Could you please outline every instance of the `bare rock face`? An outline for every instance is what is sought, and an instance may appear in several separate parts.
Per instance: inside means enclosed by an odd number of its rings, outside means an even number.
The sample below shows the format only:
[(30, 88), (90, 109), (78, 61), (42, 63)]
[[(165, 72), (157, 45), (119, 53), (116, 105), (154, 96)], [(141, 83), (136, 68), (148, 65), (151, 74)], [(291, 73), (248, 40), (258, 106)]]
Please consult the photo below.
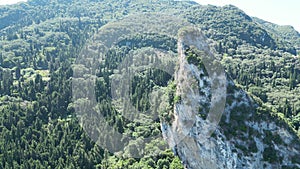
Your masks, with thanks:
[(178, 69), (175, 75), (176, 89), (176, 95), (181, 98), (178, 102), (174, 103), (173, 118), (170, 122), (165, 122), (161, 124), (163, 136), (175, 153), (179, 156), (186, 168), (190, 169), (239, 168), (253, 168), (257, 169), (264, 168), (300, 168), (300, 143), (299, 139), (293, 130), (270, 110), (251, 97), (244, 91), (236, 86), (232, 80), (227, 76), (221, 66), (213, 56), (214, 55), (201, 32), (193, 28), (182, 30), (179, 36), (178, 44), (179, 64)]

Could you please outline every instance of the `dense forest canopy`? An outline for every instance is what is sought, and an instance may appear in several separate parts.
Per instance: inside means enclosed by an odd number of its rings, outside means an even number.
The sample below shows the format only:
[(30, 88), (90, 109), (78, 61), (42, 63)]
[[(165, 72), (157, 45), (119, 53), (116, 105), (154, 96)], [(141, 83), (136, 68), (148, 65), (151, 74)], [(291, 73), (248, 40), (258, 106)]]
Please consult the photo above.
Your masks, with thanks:
[[(31, 0), (16, 5), (0, 6), (0, 168), (162, 168), (178, 169), (183, 168), (180, 160), (167, 146), (165, 141), (159, 137), (146, 144), (141, 139), (161, 135), (160, 120), (169, 121), (173, 119), (172, 115), (165, 112), (160, 112), (158, 120), (141, 123), (137, 121), (130, 121), (122, 116), (122, 111), (115, 107), (112, 98), (111, 89), (112, 77), (121, 72), (120, 65), (127, 56), (153, 54), (149, 59), (155, 60), (156, 54), (152, 49), (158, 49), (174, 58), (177, 58), (177, 37), (176, 26), (180, 27), (179, 23), (195, 25), (202, 30), (207, 37), (211, 47), (216, 49), (216, 55), (225, 68), (227, 73), (241, 89), (245, 90), (252, 96), (267, 110), (271, 110), (274, 114), (274, 119), (283, 121), (284, 125), (300, 137), (300, 65), (299, 67), (300, 34), (292, 28), (279, 26), (256, 18), (252, 18), (239, 9), (230, 5), (222, 7), (210, 6), (200, 6), (194, 2), (182, 1), (142, 0), (138, 1), (130, 0), (123, 1), (101, 0)], [(125, 27), (129, 30), (121, 36), (117, 36), (121, 40), (116, 44), (111, 44), (100, 62), (95, 63), (95, 91), (98, 108), (109, 125), (113, 127), (112, 133), (118, 132), (136, 139), (132, 141), (124, 141), (126, 148), (119, 154), (114, 154), (95, 143), (80, 125), (82, 119), (77, 117), (72, 90), (72, 83), (74, 83), (74, 73), (87, 72), (90, 65), (75, 64), (78, 56), (84, 52), (99, 52), (92, 47), (87, 49), (96, 34), (107, 31), (112, 34)], [(138, 111), (148, 111), (151, 107), (150, 93), (158, 88), (168, 94), (169, 106), (165, 109), (170, 109), (180, 98), (174, 95), (175, 86), (173, 77), (163, 71), (155, 69), (148, 69), (136, 73), (132, 78), (129, 94), (130, 100)], [(137, 33), (130, 25), (142, 25), (146, 28), (160, 31), (147, 34), (143, 32)], [(159, 23), (170, 23), (170, 29), (165, 30), (159, 27)], [(113, 135), (104, 140), (113, 147), (114, 140)], [(144, 158), (131, 158), (134, 153), (141, 153)], [(134, 21), (129, 21), (135, 16), (140, 16)], [(299, 163), (299, 158), (293, 160)]]

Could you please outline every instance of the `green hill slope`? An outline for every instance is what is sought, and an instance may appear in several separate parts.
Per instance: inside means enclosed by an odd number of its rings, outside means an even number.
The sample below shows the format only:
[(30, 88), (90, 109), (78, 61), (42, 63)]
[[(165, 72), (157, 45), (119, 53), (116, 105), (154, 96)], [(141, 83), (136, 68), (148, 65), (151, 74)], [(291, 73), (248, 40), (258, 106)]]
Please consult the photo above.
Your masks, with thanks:
[[(219, 128), (213, 135), (211, 139), (239, 140), (231, 143), (234, 148), (227, 147), (230, 155), (236, 154), (245, 164), (252, 153), (262, 156), (261, 163), (273, 167), (299, 167), (299, 149), (300, 117), (300, 76), (299, 57), (295, 57), (300, 35), (291, 28), (267, 23), (256, 18), (252, 18), (239, 9), (233, 6), (218, 7), (212, 6), (201, 6), (193, 2), (184, 1), (136, 0), (117, 1), (107, 0), (31, 0), (17, 5), (0, 7), (0, 168), (173, 168), (183, 168), (186, 163), (186, 156), (174, 147), (167, 148), (168, 144), (162, 137), (162, 122), (173, 122), (175, 115), (172, 111), (181, 98), (175, 94), (176, 85), (174, 77), (165, 71), (149, 68), (141, 71), (139, 66), (124, 66), (123, 62), (139, 61), (136, 65), (146, 63), (159, 64), (159, 68), (174, 73), (178, 68), (175, 63), (178, 59), (178, 32), (181, 27), (195, 25), (208, 37), (207, 42), (216, 58), (223, 64), (233, 89), (244, 94), (249, 107), (233, 106), (231, 122), (227, 120), (228, 111), (222, 116)], [(122, 87), (123, 83), (116, 83), (123, 74), (130, 75), (130, 86), (127, 93), (129, 104), (119, 104), (123, 99), (118, 99), (121, 89), (111, 92), (114, 87)], [(197, 118), (205, 118), (209, 109), (209, 103), (201, 102)], [(98, 116), (111, 127), (111, 132), (105, 133), (99, 125)], [(114, 154), (107, 150), (119, 148), (117, 133), (121, 133), (123, 149)], [(95, 102), (89, 102), (89, 91), (95, 88)], [(226, 100), (229, 105), (244, 99), (238, 97)], [(147, 113), (154, 110), (159, 113), (154, 121)], [(205, 101), (211, 100), (209, 92), (203, 93), (199, 92)], [(295, 149), (293, 153), (283, 152), (275, 147)], [(83, 83), (78, 86), (78, 93), (73, 93), (76, 82)], [(80, 56), (89, 62), (78, 63)], [(166, 104), (156, 107), (164, 99), (168, 100)], [(92, 77), (96, 79), (91, 83), (84, 81)], [(226, 162), (219, 153), (219, 161)], [(147, 115), (135, 114), (136, 110)], [(96, 108), (102, 112), (93, 114)], [(134, 121), (126, 113), (139, 120)], [(276, 124), (276, 130), (272, 130), (272, 124)], [(259, 145), (264, 145), (265, 151), (261, 150)], [(160, 96), (162, 100), (150, 99)], [(200, 60), (190, 57), (195, 63)], [(285, 138), (282, 133), (285, 133), (291, 137)], [(154, 138), (147, 142), (142, 141), (148, 138)], [(131, 74), (127, 70), (135, 72)], [(104, 144), (108, 147), (99, 146)]]

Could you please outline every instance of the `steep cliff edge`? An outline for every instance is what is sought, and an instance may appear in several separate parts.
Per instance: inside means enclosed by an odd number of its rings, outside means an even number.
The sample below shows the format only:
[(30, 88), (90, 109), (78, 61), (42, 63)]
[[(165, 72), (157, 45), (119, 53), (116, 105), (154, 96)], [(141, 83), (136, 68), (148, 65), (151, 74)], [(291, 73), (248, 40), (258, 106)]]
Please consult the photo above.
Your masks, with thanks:
[[(223, 81), (222, 72), (218, 75), (209, 73), (212, 69), (212, 65), (205, 61), (205, 58), (213, 58), (212, 53), (203, 36), (197, 29), (189, 29), (182, 32), (178, 42), (178, 52), (180, 63), (175, 76), (176, 90), (176, 97), (181, 98), (174, 103), (173, 117), (171, 121), (162, 123), (161, 127), (164, 137), (173, 150), (180, 158), (183, 162), (186, 168), (196, 169), (203, 168), (300, 168), (300, 144), (299, 139), (293, 130), (286, 125), (279, 117), (275, 117), (271, 110), (262, 105), (259, 101), (254, 99), (245, 92), (237, 87), (228, 76), (225, 81), (226, 87), (222, 86)], [(220, 120), (218, 117), (218, 110), (224, 112)], [(215, 82), (219, 82), (219, 92), (215, 87)], [(211, 63), (216, 62), (216, 59), (210, 59)], [(226, 96), (226, 103), (223, 97)]]

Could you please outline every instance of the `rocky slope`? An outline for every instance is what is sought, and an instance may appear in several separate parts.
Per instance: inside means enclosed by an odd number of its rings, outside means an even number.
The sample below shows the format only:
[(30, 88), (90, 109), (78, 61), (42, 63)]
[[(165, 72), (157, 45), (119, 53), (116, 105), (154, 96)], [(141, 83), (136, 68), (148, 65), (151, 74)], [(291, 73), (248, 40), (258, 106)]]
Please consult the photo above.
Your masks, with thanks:
[[(211, 67), (207, 64), (200, 64), (205, 57), (213, 57), (204, 37), (198, 30), (191, 29), (184, 32), (182, 37), (178, 41), (178, 46), (180, 65), (175, 78), (177, 86), (176, 94), (180, 96), (181, 100), (175, 104), (173, 112), (174, 118), (171, 122), (162, 124), (162, 129), (164, 137), (177, 155), (180, 157), (186, 167), (191, 169), (208, 168), (276, 168), (300, 168), (300, 163), (299, 159), (300, 151), (300, 144), (299, 139), (293, 131), (288, 129), (286, 125), (279, 119), (275, 119), (270, 110), (266, 110), (249, 96), (246, 92), (238, 88), (229, 77), (225, 81), (221, 72), (216, 76), (210, 76), (206, 72)], [(190, 50), (190, 48), (194, 48), (199, 59), (198, 63), (188, 63), (189, 57), (185, 51)], [(209, 105), (209, 109), (213, 109), (213, 111), (206, 111), (207, 118), (201, 116), (199, 109), (208, 109), (204, 106), (197, 107), (199, 105)], [(219, 122), (217, 116), (221, 112), (223, 107), (224, 113), (219, 126), (216, 127), (216, 122)], [(213, 93), (212, 87), (217, 81), (221, 91)], [(197, 79), (198, 83), (198, 87), (193, 87), (193, 79)], [(222, 87), (223, 85), (227, 87), (227, 93)], [(208, 96), (218, 94), (217, 98)], [(198, 52), (202, 51), (206, 56)], [(226, 105), (224, 96), (226, 94)], [(214, 119), (210, 117), (214, 115)], [(210, 130), (215, 132), (208, 132)], [(185, 72), (185, 74), (180, 73)]]

